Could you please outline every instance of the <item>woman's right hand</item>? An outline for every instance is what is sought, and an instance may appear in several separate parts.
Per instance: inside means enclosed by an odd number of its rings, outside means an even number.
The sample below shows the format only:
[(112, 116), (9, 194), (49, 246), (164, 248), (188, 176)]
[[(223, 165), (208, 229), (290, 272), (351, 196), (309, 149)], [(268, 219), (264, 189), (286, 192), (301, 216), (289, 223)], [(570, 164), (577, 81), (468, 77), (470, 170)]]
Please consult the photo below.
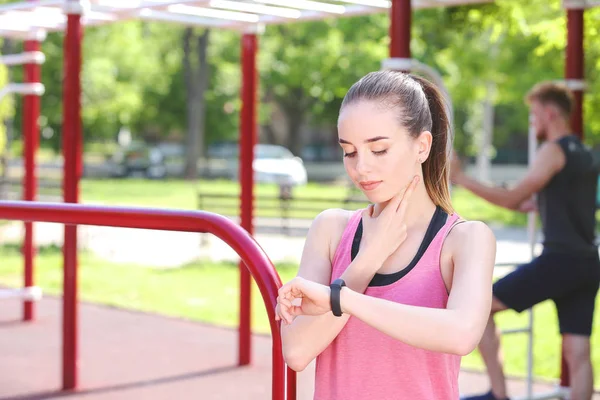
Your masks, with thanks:
[(393, 197), (382, 211), (377, 217), (372, 217), (373, 209), (373, 204), (364, 210), (362, 216), (364, 248), (370, 254), (377, 258), (377, 261), (382, 264), (406, 239), (407, 235), (407, 227), (405, 221), (405, 214), (410, 198), (416, 187), (419, 181), (419, 176), (415, 176), (404, 192), (400, 193)]

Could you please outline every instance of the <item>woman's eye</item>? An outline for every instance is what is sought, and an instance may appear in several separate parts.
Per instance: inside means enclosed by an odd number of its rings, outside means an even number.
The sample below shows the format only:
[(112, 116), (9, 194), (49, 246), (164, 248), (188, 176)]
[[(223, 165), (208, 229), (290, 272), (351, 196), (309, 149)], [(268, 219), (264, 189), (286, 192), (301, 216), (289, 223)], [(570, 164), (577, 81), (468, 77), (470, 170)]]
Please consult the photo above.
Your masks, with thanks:
[[(377, 156), (381, 156), (386, 154), (388, 150), (387, 149), (385, 150), (377, 151), (373, 151), (373, 155), (374, 154)], [(344, 157), (353, 157), (356, 155), (356, 151), (349, 153), (344, 153)]]

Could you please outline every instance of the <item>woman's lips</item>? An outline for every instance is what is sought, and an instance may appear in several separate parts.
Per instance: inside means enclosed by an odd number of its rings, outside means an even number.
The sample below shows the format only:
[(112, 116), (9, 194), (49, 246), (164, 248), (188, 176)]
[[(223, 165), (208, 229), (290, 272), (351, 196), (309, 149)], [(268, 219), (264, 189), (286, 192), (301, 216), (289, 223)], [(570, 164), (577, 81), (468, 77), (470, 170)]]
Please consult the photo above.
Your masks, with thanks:
[(383, 181), (364, 181), (360, 182), (360, 185), (364, 190), (369, 191), (375, 190), (381, 183)]

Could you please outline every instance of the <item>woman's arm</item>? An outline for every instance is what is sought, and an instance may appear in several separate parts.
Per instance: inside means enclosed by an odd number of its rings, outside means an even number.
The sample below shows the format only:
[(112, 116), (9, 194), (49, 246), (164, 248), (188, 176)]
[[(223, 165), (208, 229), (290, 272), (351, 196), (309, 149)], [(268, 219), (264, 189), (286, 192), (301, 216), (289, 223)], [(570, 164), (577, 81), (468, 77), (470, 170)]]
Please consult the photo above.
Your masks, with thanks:
[[(284, 358), (289, 367), (296, 371), (301, 371), (335, 339), (348, 320), (349, 316), (335, 317), (331, 312), (316, 316), (308, 315), (297, 316), (291, 324), (282, 323), (281, 328)], [(298, 273), (298, 277), (320, 284), (328, 288), (331, 277), (331, 243), (334, 236), (340, 237), (348, 221), (347, 211), (339, 210), (327, 210), (319, 215), (313, 223), (308, 233)], [(378, 257), (371, 256), (367, 251), (361, 250), (355, 259), (341, 276), (355, 293), (363, 293), (380, 265), (376, 265)]]
[(454, 270), (451, 289), (446, 309), (439, 309), (405, 305), (364, 295), (349, 288), (342, 289), (340, 301), (343, 312), (359, 319), (382, 332), (412, 346), (429, 350), (462, 355), (466, 355), (475, 349), (480, 340), (489, 317), (492, 297), (492, 274), (495, 261), (496, 243), (493, 233), (485, 224), (478, 222), (468, 222), (455, 226), (447, 238), (444, 246), (450, 246)]

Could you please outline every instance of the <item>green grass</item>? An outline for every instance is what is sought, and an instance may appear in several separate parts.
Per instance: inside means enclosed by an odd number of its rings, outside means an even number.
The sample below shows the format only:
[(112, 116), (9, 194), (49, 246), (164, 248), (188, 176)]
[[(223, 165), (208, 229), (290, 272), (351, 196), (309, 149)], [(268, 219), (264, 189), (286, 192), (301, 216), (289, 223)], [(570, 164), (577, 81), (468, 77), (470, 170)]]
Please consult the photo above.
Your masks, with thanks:
[[(141, 265), (108, 263), (87, 253), (81, 253), (80, 258), (80, 299), (87, 301), (151, 312), (232, 327), (237, 324), (238, 312), (238, 269), (236, 264), (226, 263), (198, 262), (174, 269), (148, 268)], [(553, 303), (545, 302), (535, 307), (535, 375), (551, 379), (558, 378), (560, 362), (559, 354), (560, 340)], [(62, 287), (62, 259), (60, 248), (41, 248), (36, 263), (36, 282), (49, 294), (60, 294)], [(503, 340), (507, 371), (511, 375), (524, 376), (526, 369), (526, 334), (504, 336)], [(0, 265), (0, 284), (14, 286), (21, 285), (22, 260), (16, 246), (0, 247), (0, 255), (3, 261)], [(254, 286), (253, 295), (253, 328), (255, 332), (268, 333), (269, 328), (263, 303), (258, 291)], [(527, 324), (527, 313), (520, 315), (509, 311), (499, 315), (497, 321), (502, 328), (513, 328)], [(297, 266), (286, 264), (276, 266), (284, 283), (296, 274)], [(480, 356), (475, 352), (463, 359), (463, 367), (482, 369)], [(596, 382), (600, 382), (600, 351), (594, 351), (593, 362), (595, 366)], [(592, 346), (600, 339), (600, 315), (595, 321), (595, 330)], [(596, 309), (600, 311), (600, 297)]]
[[(120, 264), (107, 262), (85, 252), (79, 252), (79, 284), (81, 300), (202, 321), (230, 327), (237, 325), (239, 296), (238, 287), (238, 264), (226, 263), (198, 262), (178, 268), (151, 268), (134, 264)], [(62, 293), (62, 253), (60, 248), (54, 247), (40, 248), (36, 261), (35, 282), (45, 293), (58, 295)], [(0, 246), (0, 285), (19, 286), (22, 281), (22, 259), (19, 253), (19, 246)], [(257, 332), (269, 332), (268, 321), (258, 288), (253, 286), (253, 326)], [(278, 271), (283, 281), (287, 281), (296, 275), (296, 265), (278, 265)]]
[[(197, 200), (197, 189), (204, 193), (238, 195), (240, 191), (238, 182), (219, 180), (211, 181), (205, 180), (195, 183), (179, 180), (156, 181), (140, 179), (104, 180), (87, 180), (81, 182), (81, 193), (83, 202), (102, 204), (184, 209), (196, 209), (198, 205)], [(526, 223), (526, 215), (510, 211), (493, 205), (460, 188), (455, 188), (452, 193), (455, 208), (464, 218), (505, 225), (524, 226)], [(295, 197), (337, 199), (338, 203), (314, 201), (310, 204), (310, 208), (314, 207), (316, 211), (290, 211), (289, 217), (306, 218), (314, 218), (320, 210), (337, 207), (344, 207), (343, 201), (348, 195), (348, 189), (344, 186), (310, 183), (305, 186), (295, 188), (293, 193)], [(206, 200), (205, 210), (227, 215), (237, 215), (239, 200), (232, 199), (228, 200)], [(277, 199), (272, 201), (257, 199), (255, 215), (264, 217), (280, 215), (279, 210), (268, 210), (278, 204)], [(278, 196), (279, 190), (276, 185), (256, 184), (255, 196)], [(292, 207), (306, 207), (306, 203), (299, 202)], [(361, 204), (350, 204), (348, 208), (359, 208)]]

